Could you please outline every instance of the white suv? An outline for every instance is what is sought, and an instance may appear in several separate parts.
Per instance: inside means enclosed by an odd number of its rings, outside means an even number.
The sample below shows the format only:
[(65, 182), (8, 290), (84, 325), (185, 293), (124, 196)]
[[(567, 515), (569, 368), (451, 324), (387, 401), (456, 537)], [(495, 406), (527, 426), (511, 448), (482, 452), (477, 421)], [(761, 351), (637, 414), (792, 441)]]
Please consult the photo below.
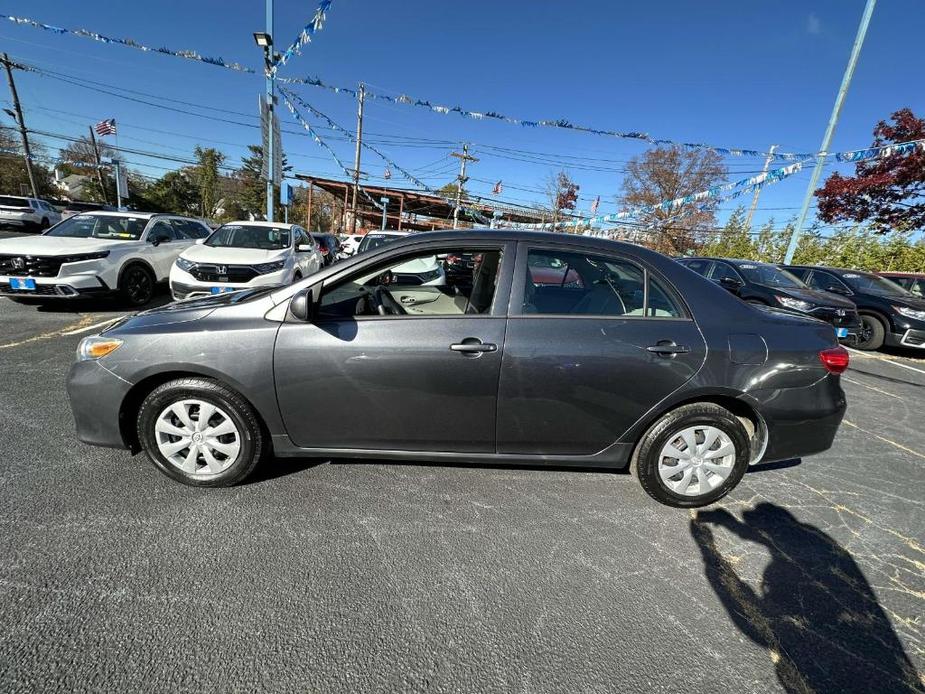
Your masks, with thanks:
[(236, 221), (221, 226), (205, 241), (184, 251), (170, 270), (170, 289), (175, 300), (221, 293), (267, 285), (288, 284), (320, 270), (325, 262), (317, 244), (307, 231), (296, 225), (269, 222), (247, 221)]
[(10, 226), (30, 230), (44, 230), (61, 221), (61, 214), (50, 204), (43, 200), (33, 198), (13, 196), (0, 196), (0, 226)]
[(209, 228), (197, 220), (171, 215), (119, 212), (97, 212), (75, 215), (61, 222), (41, 235), (0, 240), (0, 295), (21, 299), (25, 298), (39, 300), (64, 299), (118, 292), (130, 306), (142, 306), (152, 299), (156, 283), (167, 279), (172, 265), (183, 250), (209, 235)]

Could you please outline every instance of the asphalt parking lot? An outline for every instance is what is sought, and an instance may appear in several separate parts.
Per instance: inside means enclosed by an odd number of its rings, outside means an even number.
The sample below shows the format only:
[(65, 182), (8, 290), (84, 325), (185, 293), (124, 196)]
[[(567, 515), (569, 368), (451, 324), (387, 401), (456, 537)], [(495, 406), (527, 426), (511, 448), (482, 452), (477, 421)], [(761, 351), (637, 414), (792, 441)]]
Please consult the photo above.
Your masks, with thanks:
[(692, 513), (658, 505), (625, 473), (529, 468), (435, 466), (280, 460), (247, 485), (225, 490), (196, 490), (173, 483), (140, 457), (77, 443), (62, 383), (79, 339), (125, 311), (104, 302), (39, 309), (0, 299), (0, 675), (1, 691), (566, 691), (924, 691), (925, 683), (925, 360), (908, 354), (856, 355), (843, 383), (851, 405), (833, 450), (804, 460), (758, 466), (718, 505)]

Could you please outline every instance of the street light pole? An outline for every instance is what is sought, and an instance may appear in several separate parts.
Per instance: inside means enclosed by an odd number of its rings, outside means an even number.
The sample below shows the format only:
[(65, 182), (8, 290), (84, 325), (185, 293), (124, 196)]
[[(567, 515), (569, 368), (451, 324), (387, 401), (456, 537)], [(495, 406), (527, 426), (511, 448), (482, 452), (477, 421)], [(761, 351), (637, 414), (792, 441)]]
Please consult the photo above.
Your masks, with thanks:
[(267, 206), (266, 219), (270, 222), (274, 221), (274, 182), (275, 178), (274, 163), (274, 113), (275, 91), (275, 71), (273, 67), (273, 47), (272, 42), (274, 17), (273, 0), (266, 0), (266, 32), (270, 39), (270, 44), (264, 47), (265, 53), (267, 127), (269, 131), (267, 152), (263, 152), (267, 162), (267, 183), (266, 190)]
[(877, 0), (868, 0), (865, 8), (848, 63), (834, 105), (817, 158), (816, 164), (807, 189), (798, 219), (791, 237), (784, 260), (785, 265), (792, 263), (793, 259), (815, 190), (819, 180), (827, 153), (830, 146), (845, 98), (851, 81)]

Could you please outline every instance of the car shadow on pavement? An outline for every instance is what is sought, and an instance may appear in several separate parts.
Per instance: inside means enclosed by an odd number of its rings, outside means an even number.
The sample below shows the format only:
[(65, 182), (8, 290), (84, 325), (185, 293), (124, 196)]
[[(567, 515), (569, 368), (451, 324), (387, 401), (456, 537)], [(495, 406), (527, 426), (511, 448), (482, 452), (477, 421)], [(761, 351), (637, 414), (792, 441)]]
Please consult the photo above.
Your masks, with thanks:
[(760, 462), (749, 466), (747, 472), (750, 473), (773, 471), (795, 467), (803, 463), (801, 458), (794, 458), (785, 460), (770, 462), (766, 463)]
[[(766, 501), (743, 513), (741, 521), (724, 509), (695, 512), (689, 528), (701, 551), (707, 577), (736, 626), (755, 643), (767, 649), (781, 686), (788, 692), (851, 692), (922, 691), (923, 683), (866, 578), (849, 553), (827, 534), (815, 526), (800, 522), (788, 510)], [(742, 579), (736, 568), (748, 569), (748, 559), (762, 561), (763, 552), (751, 553), (749, 543), (770, 553), (771, 558), (757, 586)], [(725, 555), (717, 546), (715, 528), (729, 531), (747, 545), (736, 545), (734, 554)]]
[(158, 287), (154, 296), (148, 304), (138, 307), (131, 307), (118, 297), (102, 297), (55, 300), (43, 302), (39, 300), (33, 300), (29, 303), (35, 306), (38, 311), (43, 313), (74, 314), (108, 313), (120, 311), (131, 313), (156, 308), (172, 302), (172, 297), (167, 289)]
[(266, 482), (300, 472), (331, 462), (324, 458), (303, 458), (287, 457), (283, 458), (275, 457), (273, 459), (259, 466), (252, 475), (239, 484), (244, 486)]

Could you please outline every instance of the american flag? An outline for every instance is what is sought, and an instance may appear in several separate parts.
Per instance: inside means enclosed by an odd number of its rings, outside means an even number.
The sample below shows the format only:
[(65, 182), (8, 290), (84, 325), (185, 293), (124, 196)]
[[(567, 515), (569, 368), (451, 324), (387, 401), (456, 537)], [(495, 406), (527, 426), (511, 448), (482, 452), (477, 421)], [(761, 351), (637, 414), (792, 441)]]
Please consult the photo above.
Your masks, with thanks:
[(503, 191), (502, 181), (500, 180), (495, 183), (495, 184), (492, 190), (492, 194), (497, 195), (501, 194)]
[(100, 136), (115, 135), (117, 132), (115, 118), (111, 118), (98, 122), (95, 126), (96, 133)]
[(596, 213), (599, 207), (600, 201), (600, 196), (597, 196), (593, 203), (592, 204), (591, 209), (591, 213), (592, 215)]

